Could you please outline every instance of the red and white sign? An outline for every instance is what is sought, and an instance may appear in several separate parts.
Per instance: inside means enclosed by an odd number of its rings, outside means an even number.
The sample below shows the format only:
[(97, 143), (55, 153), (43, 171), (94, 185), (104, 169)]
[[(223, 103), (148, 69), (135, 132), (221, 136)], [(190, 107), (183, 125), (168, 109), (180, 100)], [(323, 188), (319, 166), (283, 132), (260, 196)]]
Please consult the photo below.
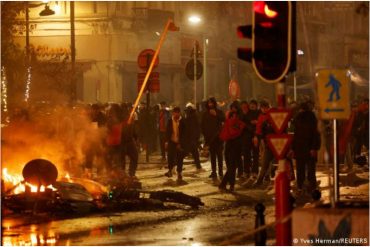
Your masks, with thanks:
[(281, 134), (286, 128), (290, 119), (292, 114), (290, 110), (284, 109), (271, 109), (268, 113), (268, 118), (274, 130), (277, 134)]
[[(139, 68), (140, 68), (146, 71), (149, 67), (153, 57), (154, 57), (155, 51), (151, 49), (146, 49), (142, 51), (141, 51), (137, 59)], [(157, 56), (157, 58), (154, 64), (153, 68), (155, 68), (158, 66), (159, 62), (159, 56)]]
[[(155, 93), (160, 91), (160, 87), (159, 72), (152, 72), (148, 78), (147, 87), (151, 93)], [(138, 73), (138, 92), (139, 92), (144, 81), (146, 74), (147, 73)]]
[(233, 99), (241, 98), (240, 97), (240, 87), (236, 80), (231, 80), (229, 83), (229, 96)]
[(268, 145), (273, 153), (276, 160), (280, 160), (280, 159), (284, 158), (285, 155), (289, 148), (293, 138), (293, 136), (288, 134), (272, 134), (267, 136), (267, 141)]

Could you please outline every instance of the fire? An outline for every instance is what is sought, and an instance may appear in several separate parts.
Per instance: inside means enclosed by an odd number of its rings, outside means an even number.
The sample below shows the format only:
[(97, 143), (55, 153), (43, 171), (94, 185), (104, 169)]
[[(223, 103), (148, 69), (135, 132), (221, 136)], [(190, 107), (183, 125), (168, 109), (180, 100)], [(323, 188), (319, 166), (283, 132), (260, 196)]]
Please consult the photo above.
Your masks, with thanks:
[[(7, 168), (3, 168), (2, 173), (2, 179), (4, 180), (5, 184), (11, 184), (12, 186), (16, 186), (13, 191), (14, 194), (18, 194), (22, 193), (26, 191), (26, 186), (30, 188), (30, 190), (32, 193), (36, 193), (38, 189), (38, 187), (27, 182), (24, 183), (22, 176), (18, 175), (12, 175), (9, 173)], [(50, 185), (46, 187), (46, 188), (56, 191), (57, 189), (52, 186), (53, 185)], [(45, 190), (45, 186), (41, 185), (40, 188), (40, 192), (44, 192)]]
[(11, 175), (8, 173), (8, 169), (7, 168), (3, 168), (2, 175), (2, 177), (5, 182), (12, 183), (14, 185), (18, 184), (18, 183), (22, 182), (23, 178), (19, 175)]
[(66, 178), (68, 182), (72, 182), (71, 178), (69, 174), (70, 173), (66, 173), (65, 178)]

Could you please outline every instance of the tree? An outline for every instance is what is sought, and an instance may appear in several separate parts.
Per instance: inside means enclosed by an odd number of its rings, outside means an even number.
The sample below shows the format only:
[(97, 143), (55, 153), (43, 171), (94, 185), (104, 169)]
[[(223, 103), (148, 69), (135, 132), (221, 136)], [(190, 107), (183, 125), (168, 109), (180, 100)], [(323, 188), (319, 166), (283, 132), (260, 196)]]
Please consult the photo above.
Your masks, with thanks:
[(23, 11), (24, 12), (25, 10), (23, 2), (16, 2), (2, 1), (1, 4), (1, 64), (6, 68), (6, 72), (8, 84), (8, 99), (10, 100), (9, 104), (11, 105), (18, 100), (18, 97), (14, 97), (17, 91), (19, 92), (23, 86), (24, 76), (26, 71), (25, 64), (25, 54), (24, 49), (21, 48), (19, 44), (15, 43), (14, 38), (14, 34), (22, 34), (22, 30), (17, 29), (21, 25), (21, 20), (17, 20), (17, 16)]

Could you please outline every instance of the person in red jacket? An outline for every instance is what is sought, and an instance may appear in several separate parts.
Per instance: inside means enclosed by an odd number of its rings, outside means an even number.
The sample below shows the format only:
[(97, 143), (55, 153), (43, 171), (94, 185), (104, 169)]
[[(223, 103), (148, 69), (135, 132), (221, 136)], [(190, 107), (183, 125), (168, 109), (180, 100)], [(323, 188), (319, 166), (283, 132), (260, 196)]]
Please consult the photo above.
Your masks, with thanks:
[(107, 150), (106, 165), (107, 163), (106, 171), (113, 171), (112, 168), (117, 167), (122, 165), (121, 152), (121, 138), (122, 124), (120, 115), (121, 111), (119, 104), (112, 104), (108, 112), (107, 119), (107, 129), (106, 144)]
[(226, 190), (226, 185), (230, 183), (230, 191), (234, 191), (236, 172), (237, 167), (241, 166), (242, 144), (242, 134), (244, 129), (246, 125), (240, 118), (241, 113), (240, 106), (238, 101), (234, 101), (230, 106), (230, 110), (227, 115), (227, 119), (223, 127), (220, 137), (226, 142), (225, 147), (225, 158), (227, 169), (226, 173), (221, 182), (219, 186), (219, 190)]

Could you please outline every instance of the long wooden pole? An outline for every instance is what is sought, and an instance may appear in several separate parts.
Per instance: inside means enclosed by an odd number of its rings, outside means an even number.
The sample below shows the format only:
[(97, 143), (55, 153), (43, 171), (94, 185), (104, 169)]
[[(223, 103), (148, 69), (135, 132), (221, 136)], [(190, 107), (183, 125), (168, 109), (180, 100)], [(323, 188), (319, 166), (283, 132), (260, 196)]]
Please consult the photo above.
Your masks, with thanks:
[(130, 114), (128, 121), (128, 124), (131, 124), (132, 119), (136, 108), (137, 107), (141, 97), (147, 84), (147, 82), (154, 66), (155, 62), (157, 58), (161, 47), (164, 41), (169, 28), (172, 21), (172, 19), (168, 19), (167, 23), (162, 33), (156, 50), (153, 57), (152, 58), (151, 63), (147, 72), (140, 90), (133, 107)]

